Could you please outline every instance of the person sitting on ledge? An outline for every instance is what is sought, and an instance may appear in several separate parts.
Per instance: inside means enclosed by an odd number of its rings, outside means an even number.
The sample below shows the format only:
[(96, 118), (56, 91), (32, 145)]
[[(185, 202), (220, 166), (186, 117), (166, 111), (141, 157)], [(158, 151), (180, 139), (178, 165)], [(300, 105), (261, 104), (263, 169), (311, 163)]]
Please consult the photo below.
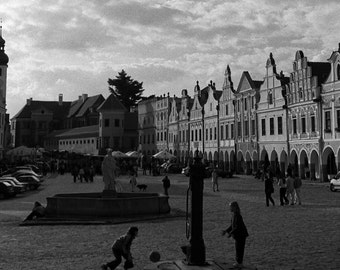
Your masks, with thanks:
[(40, 202), (36, 201), (34, 204), (34, 206), (31, 213), (28, 215), (24, 221), (31, 220), (38, 218), (44, 217), (45, 215), (46, 209)]

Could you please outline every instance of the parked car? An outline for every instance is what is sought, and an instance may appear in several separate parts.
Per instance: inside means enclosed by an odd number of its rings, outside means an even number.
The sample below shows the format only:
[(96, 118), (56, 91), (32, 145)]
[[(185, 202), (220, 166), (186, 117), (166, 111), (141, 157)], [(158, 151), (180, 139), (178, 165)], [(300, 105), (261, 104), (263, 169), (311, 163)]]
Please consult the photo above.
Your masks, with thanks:
[(15, 192), (18, 193), (22, 193), (26, 191), (26, 189), (25, 185), (21, 184), (20, 182), (18, 183), (12, 179), (8, 178), (0, 178), (0, 182), (5, 182), (10, 183), (13, 187)]
[(4, 182), (0, 182), (0, 196), (4, 198), (15, 197), (16, 195), (16, 193), (13, 186), (9, 183), (5, 181)]
[(21, 183), (21, 182), (17, 180), (17, 178), (10, 176), (3, 176), (1, 177), (0, 178), (1, 179), (9, 179), (18, 185), (23, 185), (25, 189), (26, 190), (28, 190), (29, 189), (27, 184), (25, 183)]
[(24, 175), (32, 175), (40, 179), (42, 179), (43, 176), (39, 174), (36, 174), (34, 171), (30, 170), (20, 170), (16, 172), (11, 174), (11, 176), (16, 177)]
[(170, 163), (166, 168), (165, 172), (166, 171), (168, 173), (181, 173), (183, 166), (179, 164), (175, 163)]
[(19, 181), (22, 183), (27, 183), (30, 190), (34, 190), (38, 189), (38, 188), (41, 184), (41, 180), (40, 182), (39, 178), (38, 178), (33, 175), (21, 175), (23, 176), (18, 176), (17, 179)]
[(333, 193), (334, 192), (340, 189), (340, 170), (330, 181), (330, 189)]

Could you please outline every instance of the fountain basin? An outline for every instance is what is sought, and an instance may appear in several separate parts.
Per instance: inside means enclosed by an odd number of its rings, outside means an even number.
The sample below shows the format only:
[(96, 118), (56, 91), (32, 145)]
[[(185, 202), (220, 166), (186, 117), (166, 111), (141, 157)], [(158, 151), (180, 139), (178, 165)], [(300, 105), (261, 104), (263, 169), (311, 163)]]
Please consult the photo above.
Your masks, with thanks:
[(65, 217), (65, 216), (93, 218), (108, 217), (126, 217), (138, 215), (146, 215), (165, 214), (170, 212), (170, 207), (168, 201), (169, 196), (156, 193), (117, 193), (115, 197), (103, 197), (103, 193), (73, 193), (69, 194), (57, 194), (52, 197), (47, 197), (46, 217)]

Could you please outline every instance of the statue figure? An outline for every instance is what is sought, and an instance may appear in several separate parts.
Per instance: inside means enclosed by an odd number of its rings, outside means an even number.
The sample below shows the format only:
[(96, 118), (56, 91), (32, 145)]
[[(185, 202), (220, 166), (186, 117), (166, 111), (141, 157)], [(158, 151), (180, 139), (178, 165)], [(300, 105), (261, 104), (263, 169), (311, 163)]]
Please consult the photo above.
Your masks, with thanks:
[(111, 190), (116, 191), (116, 185), (115, 178), (116, 170), (117, 168), (115, 159), (112, 155), (112, 149), (108, 149), (107, 151), (107, 155), (104, 158), (104, 159), (102, 163), (102, 172), (104, 184), (104, 190)]

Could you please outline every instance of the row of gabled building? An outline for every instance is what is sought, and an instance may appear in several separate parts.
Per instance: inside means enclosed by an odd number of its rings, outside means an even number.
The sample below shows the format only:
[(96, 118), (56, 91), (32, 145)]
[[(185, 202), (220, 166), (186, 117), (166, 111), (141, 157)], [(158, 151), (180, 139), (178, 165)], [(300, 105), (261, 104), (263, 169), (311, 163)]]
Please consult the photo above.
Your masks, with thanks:
[(332, 52), (327, 62), (310, 62), (301, 50), (296, 52), (292, 69), (286, 77), (282, 71), (278, 72), (272, 52), (265, 63), (264, 76), (261, 80), (254, 80), (248, 71), (243, 72), (238, 85), (234, 87), (229, 66), (225, 70), (223, 87), (219, 91), (212, 81), (207, 87), (200, 87), (198, 81), (194, 88), (193, 98), (189, 96), (187, 90), (183, 89), (181, 97), (167, 95), (150, 97), (138, 104), (139, 138), (139, 149), (146, 155), (152, 155), (158, 151), (167, 149), (177, 157), (179, 161), (185, 163), (192, 158), (197, 149), (205, 160), (224, 169), (249, 174), (257, 170), (261, 166), (269, 166), (276, 171), (285, 172), (290, 163), (294, 172), (302, 178), (306, 178), (326, 180), (331, 175), (336, 173), (340, 162), (340, 43), (339, 49)]

